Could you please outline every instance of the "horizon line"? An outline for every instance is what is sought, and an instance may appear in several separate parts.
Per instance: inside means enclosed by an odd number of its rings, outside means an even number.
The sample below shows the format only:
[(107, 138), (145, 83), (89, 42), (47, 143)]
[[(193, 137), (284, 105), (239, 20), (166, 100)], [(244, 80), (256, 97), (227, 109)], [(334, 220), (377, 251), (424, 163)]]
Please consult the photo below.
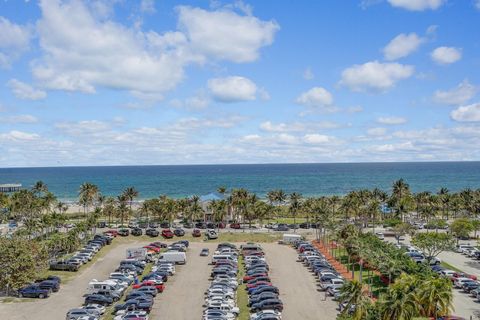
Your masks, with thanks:
[(429, 163), (471, 163), (480, 162), (480, 160), (442, 160), (428, 161), (416, 160), (414, 161), (363, 161), (341, 162), (282, 162), (248, 163), (222, 163), (214, 164), (216, 163), (182, 164), (141, 164), (137, 165), (131, 164), (122, 164), (100, 165), (70, 165), (34, 166), (24, 166), (0, 167), (0, 170), (9, 169), (27, 169), (58, 168), (83, 168), (106, 167), (160, 167), (158, 166), (169, 167), (194, 166), (243, 166), (266, 165), (304, 165), (341, 164), (389, 164), (396, 163), (400, 164)]

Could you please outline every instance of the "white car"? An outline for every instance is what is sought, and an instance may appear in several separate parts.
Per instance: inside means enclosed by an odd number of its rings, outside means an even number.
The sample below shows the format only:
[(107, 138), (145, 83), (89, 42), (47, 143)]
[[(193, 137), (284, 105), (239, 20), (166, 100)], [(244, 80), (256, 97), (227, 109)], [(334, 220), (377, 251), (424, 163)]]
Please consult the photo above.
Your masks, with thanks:
[(464, 283), (468, 281), (472, 281), (472, 279), (471, 278), (461, 277), (462, 278), (458, 278), (454, 280), (454, 287), (458, 289), (461, 289)]
[(258, 320), (262, 318), (265, 315), (276, 317), (279, 320), (281, 320), (281, 312), (280, 312), (273, 310), (263, 310), (256, 313), (250, 315), (250, 320)]
[(149, 316), (148, 315), (145, 311), (137, 310), (131, 311), (123, 310), (119, 310), (116, 314), (114, 318), (114, 320), (122, 320), (128, 315), (138, 315), (145, 318), (147, 320), (148, 320)]
[(212, 309), (225, 311), (225, 312), (234, 314), (234, 315), (238, 316), (239, 312), (239, 308), (235, 306), (232, 306), (226, 303), (213, 302), (208, 304), (207, 303), (206, 309)]
[(105, 306), (104, 306), (97, 304), (89, 304), (87, 305), (82, 307), (82, 309), (84, 309), (88, 311), (92, 311), (93, 314), (103, 315), (104, 314), (106, 309)]

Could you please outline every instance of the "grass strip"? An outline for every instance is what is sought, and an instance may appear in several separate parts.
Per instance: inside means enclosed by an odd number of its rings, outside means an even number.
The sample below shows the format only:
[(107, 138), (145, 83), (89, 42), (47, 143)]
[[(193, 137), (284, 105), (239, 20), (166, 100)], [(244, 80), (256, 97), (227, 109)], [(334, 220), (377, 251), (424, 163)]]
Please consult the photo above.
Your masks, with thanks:
[(238, 320), (249, 320), (250, 316), (250, 309), (248, 306), (248, 295), (246, 289), (246, 284), (243, 283), (243, 277), (245, 273), (244, 258), (241, 254), (238, 260), (239, 269), (238, 278), (239, 283), (242, 283), (238, 286), (237, 295), (237, 305), (239, 309), (239, 313)]

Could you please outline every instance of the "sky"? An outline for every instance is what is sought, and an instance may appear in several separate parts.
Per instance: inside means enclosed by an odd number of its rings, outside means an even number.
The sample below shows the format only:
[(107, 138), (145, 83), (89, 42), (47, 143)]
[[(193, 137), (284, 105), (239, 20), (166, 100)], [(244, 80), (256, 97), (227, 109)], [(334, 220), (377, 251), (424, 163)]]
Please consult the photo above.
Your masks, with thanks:
[(480, 160), (480, 0), (382, 0), (266, 1), (74, 0), (0, 0), (0, 167), (103, 165), (354, 162)]

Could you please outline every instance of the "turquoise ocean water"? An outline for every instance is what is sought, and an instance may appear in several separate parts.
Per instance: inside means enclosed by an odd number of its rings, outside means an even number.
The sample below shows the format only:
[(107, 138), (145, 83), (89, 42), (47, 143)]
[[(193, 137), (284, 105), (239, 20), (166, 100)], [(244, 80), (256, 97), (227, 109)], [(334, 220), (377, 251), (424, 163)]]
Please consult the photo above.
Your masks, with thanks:
[(80, 183), (89, 182), (97, 184), (104, 195), (118, 195), (125, 187), (134, 186), (140, 193), (140, 199), (156, 197), (163, 194), (173, 197), (182, 197), (194, 195), (204, 195), (214, 191), (220, 186), (225, 186), (230, 189), (243, 187), (263, 197), (269, 190), (282, 188), (286, 193), (298, 192), (305, 196), (328, 195), (336, 194), (341, 195), (355, 189), (376, 187), (389, 191), (393, 181), (403, 177), (414, 191), (429, 191), (436, 192), (441, 187), (445, 187), (454, 192), (468, 187), (474, 189), (480, 188), (480, 162), (420, 162), (418, 163), (367, 163), (321, 164), (269, 164), (247, 165), (194, 165), (172, 166), (122, 166), (100, 167), (60, 167), (38, 168), (0, 168), (0, 183), (20, 183), (25, 187), (31, 187), (36, 181), (41, 180), (62, 200), (76, 200)]

